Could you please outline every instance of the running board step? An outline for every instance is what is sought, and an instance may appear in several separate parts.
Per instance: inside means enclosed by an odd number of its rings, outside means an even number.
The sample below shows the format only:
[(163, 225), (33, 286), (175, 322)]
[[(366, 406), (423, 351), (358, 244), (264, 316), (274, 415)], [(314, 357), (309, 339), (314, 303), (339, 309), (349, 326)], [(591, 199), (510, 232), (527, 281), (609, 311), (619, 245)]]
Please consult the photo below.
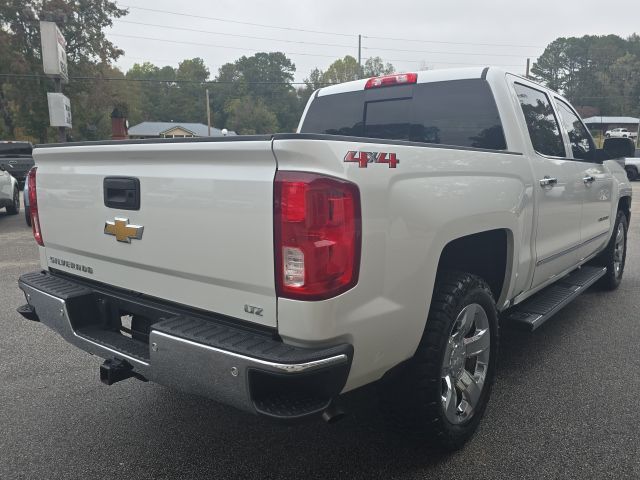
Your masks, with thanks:
[(606, 273), (606, 268), (589, 266), (583, 266), (578, 269), (505, 312), (505, 317), (508, 322), (526, 327), (531, 331), (535, 330), (599, 279)]

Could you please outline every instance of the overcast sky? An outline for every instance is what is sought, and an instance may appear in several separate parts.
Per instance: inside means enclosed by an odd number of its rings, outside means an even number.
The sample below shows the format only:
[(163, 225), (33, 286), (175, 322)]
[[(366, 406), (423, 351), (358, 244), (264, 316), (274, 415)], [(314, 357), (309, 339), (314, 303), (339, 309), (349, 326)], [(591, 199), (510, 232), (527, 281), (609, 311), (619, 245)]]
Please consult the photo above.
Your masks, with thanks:
[(221, 65), (260, 51), (283, 51), (296, 64), (296, 81), (302, 81), (315, 66), (324, 69), (334, 60), (349, 55), (357, 56), (357, 35), (362, 34), (362, 57), (378, 56), (394, 64), (398, 71), (416, 70), (425, 65), (431, 68), (440, 68), (481, 65), (498, 65), (517, 73), (524, 73), (527, 56), (534, 61), (548, 43), (561, 36), (581, 36), (587, 34), (615, 34), (624, 37), (640, 30), (640, 2), (623, 2), (619, 8), (611, 8), (607, 2), (587, 0), (539, 0), (535, 2), (502, 1), (452, 0), (363, 1), (329, 0), (310, 2), (287, 0), (256, 1), (158, 0), (121, 0), (118, 5), (129, 8), (129, 14), (115, 23), (107, 36), (126, 53), (116, 64), (125, 71), (135, 63), (149, 61), (157, 65), (176, 65), (184, 58), (202, 57), (210, 70), (213, 79)]

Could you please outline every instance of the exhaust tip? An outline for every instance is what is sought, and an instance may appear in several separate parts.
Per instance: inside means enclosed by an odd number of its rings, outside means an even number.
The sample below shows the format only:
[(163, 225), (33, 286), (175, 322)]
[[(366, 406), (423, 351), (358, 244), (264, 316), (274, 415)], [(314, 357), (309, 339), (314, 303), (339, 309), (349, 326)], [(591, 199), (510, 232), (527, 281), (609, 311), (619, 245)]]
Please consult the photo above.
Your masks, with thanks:
[(334, 403), (332, 403), (323, 411), (322, 415), (322, 419), (328, 424), (333, 424), (343, 419), (346, 415), (346, 411), (340, 406)]

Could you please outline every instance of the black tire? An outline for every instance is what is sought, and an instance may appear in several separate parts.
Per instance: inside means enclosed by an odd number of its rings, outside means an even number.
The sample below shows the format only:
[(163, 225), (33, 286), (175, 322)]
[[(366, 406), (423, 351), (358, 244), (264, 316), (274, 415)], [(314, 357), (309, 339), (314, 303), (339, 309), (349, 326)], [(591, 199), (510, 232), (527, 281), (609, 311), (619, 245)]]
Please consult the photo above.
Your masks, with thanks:
[(6, 207), (6, 211), (8, 215), (14, 215), (18, 214), (20, 210), (20, 205), (19, 190), (16, 186), (16, 188), (14, 188), (13, 197), (13, 201), (12, 205)]
[[(381, 405), (392, 429), (411, 435), (421, 442), (444, 450), (456, 450), (462, 447), (474, 433), (485, 411), (495, 377), (498, 350), (499, 328), (496, 306), (490, 289), (484, 280), (474, 275), (457, 272), (446, 272), (438, 277), (423, 337), (413, 358), (381, 383)], [(465, 421), (458, 423), (450, 421), (445, 410), (446, 394), (448, 390), (443, 373), (446, 364), (445, 360), (447, 353), (452, 351), (451, 346), (459, 316), (466, 309), (480, 305), (485, 312), (489, 330), (489, 357), (482, 387), (475, 408)], [(465, 394), (456, 393), (455, 415), (459, 415), (460, 401)], [(450, 384), (459, 385), (453, 374), (448, 378), (456, 380)], [(466, 372), (468, 359), (461, 365)]]
[(636, 167), (630, 165), (625, 167), (626, 174), (629, 181), (635, 181), (638, 177), (638, 171)]
[(26, 224), (30, 227), (32, 226), (31, 221), (30, 211), (30, 207), (25, 207), (25, 218)]
[(610, 134), (606, 134), (605, 136), (606, 138), (610, 138), (612, 136)]
[[(598, 285), (602, 288), (608, 290), (615, 290), (620, 285), (624, 271), (626, 260), (628, 221), (624, 211), (618, 210), (612, 236), (604, 251), (595, 259), (593, 263), (607, 268), (606, 274), (599, 280)], [(623, 248), (621, 254), (616, 248), (619, 229), (621, 225), (623, 238)]]

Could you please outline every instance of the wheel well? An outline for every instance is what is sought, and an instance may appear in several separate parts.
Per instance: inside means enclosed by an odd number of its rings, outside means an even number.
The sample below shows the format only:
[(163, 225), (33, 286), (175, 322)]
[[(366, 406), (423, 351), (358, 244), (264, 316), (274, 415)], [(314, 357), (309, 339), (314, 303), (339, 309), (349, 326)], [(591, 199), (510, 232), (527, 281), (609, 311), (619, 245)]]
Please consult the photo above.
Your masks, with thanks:
[(619, 201), (617, 210), (619, 211), (623, 211), (624, 213), (627, 218), (627, 222), (629, 223), (631, 219), (631, 197), (625, 196), (626, 197), (621, 197)]
[(496, 301), (500, 298), (504, 284), (507, 265), (508, 242), (507, 237), (507, 231), (503, 229), (497, 229), (465, 236), (452, 241), (446, 245), (441, 255), (438, 266), (438, 272), (445, 270), (455, 270), (474, 274), (484, 279), (490, 287)]

